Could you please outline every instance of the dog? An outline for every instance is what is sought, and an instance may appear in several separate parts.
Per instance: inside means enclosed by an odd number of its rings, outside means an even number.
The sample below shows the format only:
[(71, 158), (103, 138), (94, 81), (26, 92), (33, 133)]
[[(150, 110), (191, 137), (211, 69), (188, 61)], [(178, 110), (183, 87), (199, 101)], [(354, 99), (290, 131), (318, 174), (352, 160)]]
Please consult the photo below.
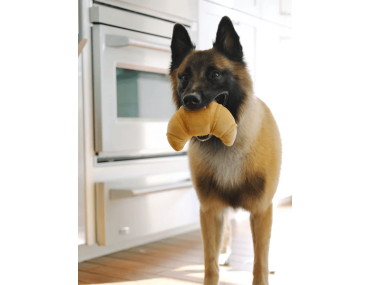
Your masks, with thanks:
[(253, 285), (268, 285), (268, 256), (272, 222), (272, 201), (278, 185), (282, 155), (280, 134), (273, 115), (265, 103), (254, 95), (252, 81), (243, 58), (243, 50), (236, 32), (230, 19), (225, 16), (220, 21), (212, 50), (196, 51), (187, 31), (181, 24), (175, 24), (171, 44), (171, 61), (169, 74), (173, 93), (173, 100), (177, 108), (183, 106), (187, 110), (192, 111), (207, 107), (213, 101), (222, 104), (230, 111), (237, 124), (237, 138), (231, 147), (226, 146), (216, 137), (210, 134), (205, 136), (194, 137), (190, 140), (188, 153), (191, 176), (200, 204), (200, 218), (204, 249), (205, 274), (204, 285), (217, 285), (219, 280), (218, 257), (229, 247), (230, 237), (230, 227), (227, 215), (228, 209), (232, 208), (236, 209), (241, 208), (249, 211), (254, 250)]

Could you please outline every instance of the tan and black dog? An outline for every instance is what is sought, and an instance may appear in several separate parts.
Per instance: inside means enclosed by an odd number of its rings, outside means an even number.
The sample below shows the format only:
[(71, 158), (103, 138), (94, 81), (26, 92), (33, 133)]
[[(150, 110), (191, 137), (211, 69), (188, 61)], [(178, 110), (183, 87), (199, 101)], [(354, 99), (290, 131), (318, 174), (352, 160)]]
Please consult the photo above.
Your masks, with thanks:
[(253, 85), (243, 58), (243, 51), (237, 34), (229, 17), (223, 17), (219, 24), (215, 42), (212, 49), (201, 51), (196, 51), (185, 28), (178, 23), (174, 27), (171, 46), (172, 60), (170, 68), (170, 75), (173, 91), (173, 99), (178, 108), (183, 105), (186, 110), (197, 110), (205, 107), (214, 100), (223, 105), (230, 111), (238, 124), (236, 142), (230, 147), (224, 145), (217, 137), (210, 135), (191, 138), (188, 152), (192, 179), (201, 205), (200, 216), (204, 248), (205, 268), (204, 285), (218, 285), (219, 275), (218, 258), (220, 253), (225, 251), (230, 241), (230, 232), (226, 213), (228, 208), (242, 208), (250, 212), (250, 218), (254, 247), (253, 285), (268, 285), (268, 256), (272, 222), (272, 200), (277, 188), (281, 163), (281, 142), (278, 127), (269, 108), (253, 92)]

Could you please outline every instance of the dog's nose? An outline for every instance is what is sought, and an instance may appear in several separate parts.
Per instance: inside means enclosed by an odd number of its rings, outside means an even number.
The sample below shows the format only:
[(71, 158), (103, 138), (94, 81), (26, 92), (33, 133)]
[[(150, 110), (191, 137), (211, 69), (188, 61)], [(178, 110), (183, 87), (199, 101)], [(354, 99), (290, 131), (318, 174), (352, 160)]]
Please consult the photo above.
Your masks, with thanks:
[(195, 93), (193, 94), (189, 94), (185, 95), (182, 99), (182, 102), (186, 109), (193, 110), (201, 109), (200, 108), (200, 107), (202, 103), (202, 99), (200, 94)]

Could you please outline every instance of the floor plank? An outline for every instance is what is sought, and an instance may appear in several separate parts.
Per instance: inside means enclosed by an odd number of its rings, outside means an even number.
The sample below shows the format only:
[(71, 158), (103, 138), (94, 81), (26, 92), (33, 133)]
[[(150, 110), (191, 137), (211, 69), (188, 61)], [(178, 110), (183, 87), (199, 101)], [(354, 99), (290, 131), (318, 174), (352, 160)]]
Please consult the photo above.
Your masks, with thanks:
[(123, 280), (128, 280), (133, 281), (138, 280), (153, 279), (158, 277), (158, 275), (156, 275), (148, 273), (143, 272), (139, 270), (129, 270), (121, 268), (108, 266), (100, 266), (100, 267), (92, 269), (87, 269), (86, 271), (88, 272), (95, 273), (107, 276), (116, 277), (117, 277)]
[(159, 256), (150, 256), (149, 254), (143, 253), (134, 253), (126, 251), (122, 251), (112, 254), (108, 255), (108, 256), (116, 258), (142, 262), (151, 265), (155, 265), (160, 264), (161, 267), (164, 267), (170, 269), (177, 268), (183, 266), (189, 265), (190, 263), (186, 261), (181, 261), (170, 258), (163, 257)]
[(101, 265), (93, 263), (87, 262), (82, 262), (78, 264), (78, 269), (81, 270), (85, 271), (86, 270), (93, 269), (99, 267), (101, 267)]
[(169, 252), (161, 250), (153, 249), (137, 248), (127, 249), (128, 252), (137, 253), (144, 253), (148, 255), (153, 257), (156, 256), (162, 258), (166, 258), (184, 262), (202, 263), (204, 259), (203, 260), (203, 256), (199, 255), (200, 256), (196, 256), (189, 254), (184, 254), (179, 251), (175, 252)]
[(116, 267), (129, 270), (141, 271), (147, 273), (159, 273), (164, 271), (168, 268), (163, 267), (145, 264), (145, 263), (128, 260), (125, 260), (111, 257), (103, 256), (105, 257), (94, 258), (96, 259), (89, 260), (89, 262), (98, 264), (106, 266)]
[(120, 282), (125, 281), (125, 280), (121, 278), (113, 277), (105, 275), (98, 274), (79, 270), (78, 275), (78, 281), (83, 283), (86, 284), (97, 284), (115, 282)]

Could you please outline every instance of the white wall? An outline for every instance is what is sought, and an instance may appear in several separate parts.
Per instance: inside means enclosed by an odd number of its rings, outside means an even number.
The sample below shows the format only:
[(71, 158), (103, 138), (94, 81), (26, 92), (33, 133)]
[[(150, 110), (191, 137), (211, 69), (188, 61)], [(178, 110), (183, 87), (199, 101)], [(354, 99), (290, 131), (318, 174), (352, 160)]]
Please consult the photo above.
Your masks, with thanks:
[(295, 0), (294, 5), (294, 35), (295, 39), (294, 68), (295, 80), (294, 97), (286, 106), (295, 128), (294, 143), (290, 146), (296, 154), (294, 158), (296, 167), (292, 170), (290, 183), (295, 186), (293, 202), (296, 250), (297, 265), (293, 272), (298, 281), (294, 284), (365, 284), (369, 278), (364, 275), (369, 272), (370, 238), (369, 226), (370, 170), (370, 79), (369, 5), (364, 1), (306, 1), (306, 5)]

